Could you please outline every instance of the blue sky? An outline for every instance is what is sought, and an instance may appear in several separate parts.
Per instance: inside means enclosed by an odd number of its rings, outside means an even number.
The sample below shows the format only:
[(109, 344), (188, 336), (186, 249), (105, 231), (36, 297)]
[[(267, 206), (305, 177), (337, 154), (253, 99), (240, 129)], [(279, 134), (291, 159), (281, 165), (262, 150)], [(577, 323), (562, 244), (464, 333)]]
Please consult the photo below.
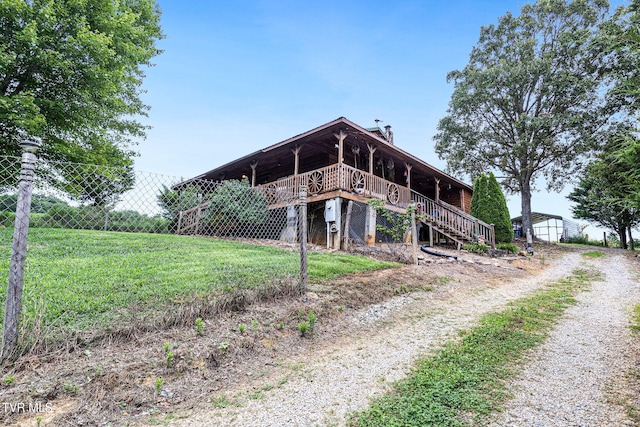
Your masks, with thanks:
[[(393, 127), (395, 145), (444, 170), (446, 165), (435, 156), (433, 139), (438, 121), (445, 115), (453, 88), (446, 80), (447, 72), (465, 67), (472, 48), (477, 42), (481, 26), (493, 24), (508, 11), (517, 14), (525, 0), (451, 0), (337, 1), (251, 0), (211, 1), (157, 0), (162, 10), (162, 25), (166, 38), (158, 44), (165, 52), (154, 60), (156, 65), (147, 71), (144, 87), (147, 91), (142, 99), (153, 108), (143, 122), (153, 127), (138, 147), (137, 169), (182, 177), (191, 177), (247, 154), (343, 116), (364, 127), (374, 126), (376, 118)], [(538, 192), (533, 195), (532, 210), (571, 217), (569, 202), (561, 195)], [(520, 215), (520, 196), (509, 196), (511, 216)]]

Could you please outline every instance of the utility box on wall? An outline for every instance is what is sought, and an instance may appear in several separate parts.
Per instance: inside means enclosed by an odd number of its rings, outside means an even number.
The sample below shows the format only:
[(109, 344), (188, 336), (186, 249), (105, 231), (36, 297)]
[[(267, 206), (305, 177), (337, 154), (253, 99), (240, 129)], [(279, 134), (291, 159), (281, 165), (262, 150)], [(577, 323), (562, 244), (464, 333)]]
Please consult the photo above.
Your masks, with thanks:
[(337, 217), (336, 210), (337, 212), (336, 205), (336, 200), (334, 199), (330, 199), (325, 202), (325, 212), (324, 214), (325, 218), (325, 222), (335, 222)]

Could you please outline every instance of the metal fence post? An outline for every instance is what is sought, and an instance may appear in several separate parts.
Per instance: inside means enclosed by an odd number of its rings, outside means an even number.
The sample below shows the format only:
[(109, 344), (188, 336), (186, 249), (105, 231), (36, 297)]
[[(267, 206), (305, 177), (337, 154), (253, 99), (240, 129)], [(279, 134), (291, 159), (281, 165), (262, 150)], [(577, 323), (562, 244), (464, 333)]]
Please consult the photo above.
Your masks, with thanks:
[(18, 330), (23, 286), (24, 264), (26, 256), (27, 238), (31, 205), (31, 199), (36, 159), (35, 153), (40, 146), (40, 142), (30, 141), (25, 141), (20, 145), (24, 151), (22, 155), (22, 161), (18, 193), (14, 232), (8, 282), (3, 336), (0, 360), (5, 360), (15, 352), (18, 340)]
[(300, 278), (299, 291), (300, 295), (304, 295), (306, 293), (307, 285), (307, 186), (302, 185), (299, 192), (300, 208), (299, 219), (300, 235), (299, 239), (300, 243)]

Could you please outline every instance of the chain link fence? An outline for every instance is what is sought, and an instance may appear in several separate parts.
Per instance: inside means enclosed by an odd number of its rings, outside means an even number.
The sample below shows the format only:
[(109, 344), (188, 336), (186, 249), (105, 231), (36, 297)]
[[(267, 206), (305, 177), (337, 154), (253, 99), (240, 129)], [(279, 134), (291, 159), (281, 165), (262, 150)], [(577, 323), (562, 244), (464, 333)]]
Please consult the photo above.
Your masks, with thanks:
[[(38, 160), (36, 165), (30, 216), (30, 228), (63, 228), (126, 232), (171, 233), (229, 238), (249, 238), (283, 240), (290, 242), (298, 241), (298, 202), (291, 193), (276, 188), (252, 188), (247, 181), (230, 181), (218, 182), (191, 180), (184, 184), (184, 179), (172, 176), (136, 171), (131, 168), (118, 168), (95, 165), (42, 161)], [(0, 226), (12, 227), (15, 221), (20, 165), (20, 158), (2, 156), (0, 160)]]

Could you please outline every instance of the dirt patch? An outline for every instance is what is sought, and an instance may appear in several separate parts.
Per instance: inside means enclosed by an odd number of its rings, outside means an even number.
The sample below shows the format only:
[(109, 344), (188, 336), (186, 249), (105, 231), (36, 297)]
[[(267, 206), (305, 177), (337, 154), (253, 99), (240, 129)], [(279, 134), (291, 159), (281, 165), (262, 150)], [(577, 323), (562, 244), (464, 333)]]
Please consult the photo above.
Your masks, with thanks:
[[(252, 384), (269, 384), (268, 378), (278, 369), (297, 369), (290, 361), (317, 348), (330, 346), (353, 333), (366, 334), (369, 328), (380, 328), (386, 312), (412, 298), (427, 294), (431, 304), (437, 305), (438, 300), (455, 299), (457, 292), (490, 287), (507, 279), (535, 274), (542, 271), (564, 248), (554, 245), (539, 245), (533, 258), (520, 257), (492, 258), (446, 249), (438, 250), (446, 254), (458, 256), (458, 260), (422, 254), (421, 264), (350, 276), (320, 283), (311, 283), (305, 298), (282, 297), (250, 305), (237, 312), (226, 312), (204, 319), (200, 330), (195, 326), (133, 335), (128, 342), (103, 343), (66, 352), (21, 358), (10, 371), (3, 372), (0, 387), (1, 401), (14, 405), (0, 413), (0, 418), (5, 425), (33, 425), (40, 416), (43, 425), (86, 425), (111, 424), (144, 425), (158, 419), (167, 420), (186, 414), (195, 407), (216, 404), (216, 396), (229, 395)], [(309, 319), (309, 310), (317, 317), (314, 329), (302, 336), (298, 326)], [(412, 256), (397, 253), (382, 256)]]

